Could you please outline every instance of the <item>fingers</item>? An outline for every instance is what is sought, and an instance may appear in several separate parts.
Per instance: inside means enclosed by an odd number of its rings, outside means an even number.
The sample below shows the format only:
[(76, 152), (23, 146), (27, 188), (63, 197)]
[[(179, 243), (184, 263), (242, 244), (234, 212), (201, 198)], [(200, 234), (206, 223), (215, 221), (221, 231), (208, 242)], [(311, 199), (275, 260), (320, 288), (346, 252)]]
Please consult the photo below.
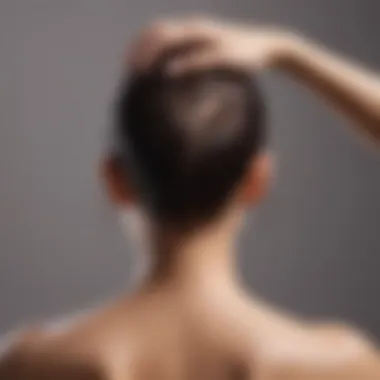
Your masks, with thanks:
[(135, 45), (131, 50), (129, 59), (129, 63), (133, 69), (141, 71), (149, 69), (165, 50), (179, 46), (194, 43), (203, 43), (211, 38), (211, 29), (206, 24), (190, 22), (178, 22), (159, 23), (143, 32), (138, 39)]
[(208, 51), (197, 52), (187, 55), (186, 55), (174, 60), (168, 64), (167, 71), (168, 74), (174, 76), (181, 75), (187, 73), (201, 71), (221, 66), (225, 64), (225, 57), (219, 53), (215, 50), (206, 50)]
[(159, 51), (162, 50), (164, 45), (169, 44), (174, 38), (178, 38), (180, 31), (176, 25), (168, 22), (164, 23), (160, 22), (143, 31), (138, 37), (133, 47), (131, 48), (129, 56), (129, 64), (134, 69), (143, 71), (151, 65), (155, 57), (159, 55)]

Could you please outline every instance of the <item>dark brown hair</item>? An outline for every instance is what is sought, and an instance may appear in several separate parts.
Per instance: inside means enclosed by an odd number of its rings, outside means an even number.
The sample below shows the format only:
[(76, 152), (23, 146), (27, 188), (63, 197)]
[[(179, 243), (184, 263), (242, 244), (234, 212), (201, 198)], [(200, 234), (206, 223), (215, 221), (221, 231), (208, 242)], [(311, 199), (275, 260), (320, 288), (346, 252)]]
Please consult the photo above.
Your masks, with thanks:
[(116, 142), (115, 151), (121, 169), (126, 171), (137, 189), (142, 203), (154, 218), (161, 222), (177, 225), (200, 223), (211, 219), (222, 210), (236, 187), (242, 179), (252, 159), (263, 145), (265, 132), (265, 112), (261, 94), (257, 84), (252, 78), (244, 74), (224, 69), (217, 69), (208, 71), (190, 74), (180, 77), (168, 77), (159, 69), (143, 75), (133, 75), (122, 83), (116, 104), (114, 138)]

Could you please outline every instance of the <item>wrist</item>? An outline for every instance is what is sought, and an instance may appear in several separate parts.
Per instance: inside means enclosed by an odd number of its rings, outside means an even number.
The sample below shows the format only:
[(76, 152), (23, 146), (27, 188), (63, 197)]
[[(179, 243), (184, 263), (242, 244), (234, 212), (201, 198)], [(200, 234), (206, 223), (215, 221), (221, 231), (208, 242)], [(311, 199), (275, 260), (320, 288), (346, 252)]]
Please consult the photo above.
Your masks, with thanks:
[(274, 68), (283, 70), (290, 69), (293, 65), (297, 65), (297, 62), (301, 59), (303, 50), (305, 46), (305, 42), (302, 37), (292, 32), (287, 31), (281, 33), (278, 37), (278, 41), (275, 50), (273, 64)]

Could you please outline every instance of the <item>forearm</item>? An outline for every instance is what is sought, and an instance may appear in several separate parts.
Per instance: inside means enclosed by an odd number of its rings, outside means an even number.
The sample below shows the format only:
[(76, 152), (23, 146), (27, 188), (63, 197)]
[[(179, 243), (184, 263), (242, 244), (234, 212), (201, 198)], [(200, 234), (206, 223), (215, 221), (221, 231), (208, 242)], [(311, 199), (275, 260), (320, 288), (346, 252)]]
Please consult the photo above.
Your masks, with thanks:
[(296, 37), (291, 44), (289, 48), (289, 52), (286, 57), (282, 62), (282, 67), (283, 71), (319, 94), (333, 106), (356, 122), (360, 129), (368, 134), (380, 144), (380, 76), (370, 72), (330, 52), (326, 49)]

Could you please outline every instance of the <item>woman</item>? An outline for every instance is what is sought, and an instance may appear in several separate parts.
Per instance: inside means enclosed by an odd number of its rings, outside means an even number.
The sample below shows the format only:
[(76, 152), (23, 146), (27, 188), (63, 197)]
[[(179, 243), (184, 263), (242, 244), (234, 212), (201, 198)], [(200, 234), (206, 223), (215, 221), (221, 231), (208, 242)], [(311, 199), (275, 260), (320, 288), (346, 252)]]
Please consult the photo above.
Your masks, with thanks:
[(190, 378), (326, 380), (341, 379), (380, 379), (380, 366), (377, 349), (363, 334), (340, 324), (311, 323), (285, 314), (246, 294), (235, 271), (234, 258), (236, 240), (247, 206), (259, 204), (266, 192), (271, 174), (270, 158), (264, 150), (265, 112), (259, 89), (244, 72), (272, 67), (282, 68), (315, 88), (359, 121), (362, 127), (378, 139), (379, 120), (379, 86), (367, 75), (290, 33), (272, 30), (258, 30), (211, 21), (186, 21), (165, 23), (143, 32), (131, 54), (132, 79), (122, 87), (115, 114), (115, 145), (104, 162), (103, 171), (110, 199), (123, 212), (136, 203), (145, 217), (146, 248), (153, 261), (141, 285), (133, 294), (115, 301), (58, 329), (42, 327), (20, 333), (5, 349), (0, 364), (0, 380), (47, 379), (186, 379)]

